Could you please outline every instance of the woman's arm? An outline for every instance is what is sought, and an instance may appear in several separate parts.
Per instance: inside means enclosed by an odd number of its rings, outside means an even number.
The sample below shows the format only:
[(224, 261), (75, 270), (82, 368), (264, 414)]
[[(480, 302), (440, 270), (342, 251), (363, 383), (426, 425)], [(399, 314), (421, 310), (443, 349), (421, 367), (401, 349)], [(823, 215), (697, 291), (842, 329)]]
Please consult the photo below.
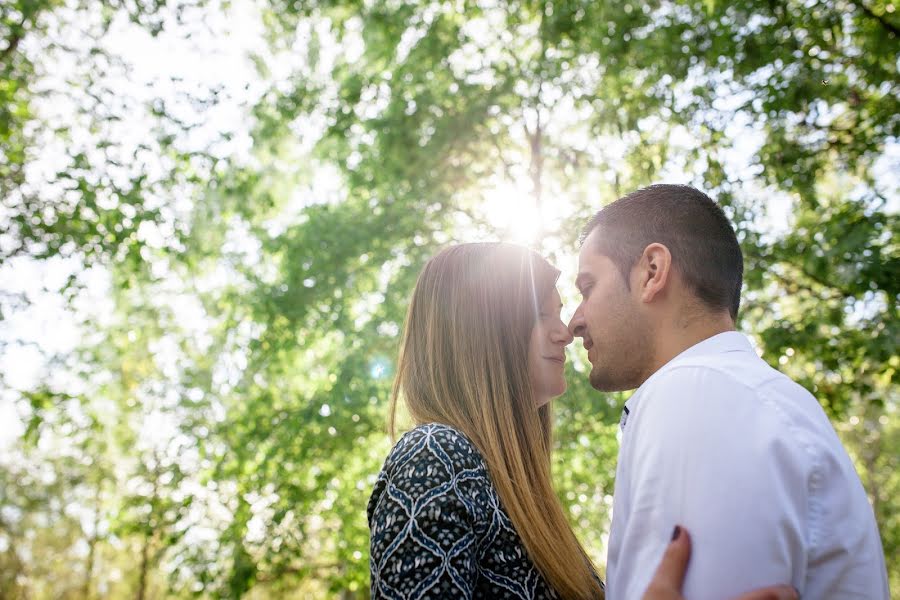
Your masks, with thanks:
[(446, 436), (418, 435), (413, 434), (395, 460), (389, 458), (376, 485), (370, 505), (371, 551), (370, 565), (372, 598), (414, 599), (448, 597), (467, 599), (472, 597), (477, 577), (477, 539), (473, 529), (474, 516), (470, 501), (460, 494), (458, 484), (472, 474), (468, 465), (458, 459), (459, 453), (450, 453)]

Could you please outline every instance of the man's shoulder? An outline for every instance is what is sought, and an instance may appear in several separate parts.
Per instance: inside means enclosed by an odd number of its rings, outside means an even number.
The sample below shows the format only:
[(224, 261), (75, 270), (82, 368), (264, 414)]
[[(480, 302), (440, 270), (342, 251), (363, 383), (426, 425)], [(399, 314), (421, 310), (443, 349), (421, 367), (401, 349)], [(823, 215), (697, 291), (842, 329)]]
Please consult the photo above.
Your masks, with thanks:
[(685, 395), (732, 404), (749, 401), (759, 408), (777, 413), (783, 418), (798, 426), (805, 426), (810, 419), (820, 425), (826, 422), (827, 418), (819, 402), (810, 391), (754, 354), (743, 352), (735, 352), (711, 357), (702, 355), (679, 361), (663, 368), (653, 378), (650, 395), (661, 396)]
[(642, 396), (693, 394), (700, 394), (707, 396), (712, 393), (727, 391), (730, 397), (759, 393), (770, 382), (780, 379), (787, 380), (786, 376), (771, 367), (755, 356), (744, 353), (729, 353), (734, 355), (701, 355), (677, 360), (664, 366), (650, 377), (640, 391)]
[(753, 387), (758, 386), (777, 379), (788, 379), (787, 375), (772, 367), (755, 352), (751, 351), (733, 351), (714, 354), (702, 354), (675, 360), (671, 366), (675, 369), (681, 369), (685, 370), (698, 369), (717, 373), (721, 376), (729, 378), (737, 383)]
[[(808, 445), (810, 435), (817, 437), (827, 419), (815, 398), (805, 389), (755, 356), (739, 356), (746, 353), (730, 353), (736, 356), (715, 356), (713, 361), (702, 355), (666, 365), (641, 388), (638, 402), (631, 403), (638, 416), (635, 420), (652, 429), (656, 427), (671, 430), (676, 424), (683, 435), (702, 434), (712, 428), (742, 432), (745, 436), (755, 436), (760, 443), (769, 438), (780, 439), (783, 431), (789, 430), (799, 434), (792, 444)], [(800, 435), (800, 430), (815, 430)]]
[(646, 443), (658, 443), (659, 436), (673, 438), (675, 443), (687, 442), (700, 444), (715, 438), (707, 433), (712, 430), (733, 432), (732, 441), (745, 440), (745, 444), (736, 443), (729, 445), (736, 449), (749, 445), (756, 449), (769, 448), (774, 456), (793, 455), (807, 466), (821, 461), (824, 455), (845, 452), (820, 404), (808, 390), (754, 355), (736, 352), (731, 356), (719, 356), (709, 362), (702, 355), (668, 365), (659, 371), (641, 395), (637, 408), (637, 421), (649, 436)]

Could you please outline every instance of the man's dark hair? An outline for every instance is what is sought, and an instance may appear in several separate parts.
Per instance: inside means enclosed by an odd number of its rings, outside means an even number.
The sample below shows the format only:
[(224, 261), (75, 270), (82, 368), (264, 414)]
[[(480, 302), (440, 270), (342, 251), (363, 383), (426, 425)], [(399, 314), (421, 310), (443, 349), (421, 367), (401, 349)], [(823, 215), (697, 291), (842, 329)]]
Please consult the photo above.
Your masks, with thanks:
[(743, 258), (734, 230), (720, 206), (699, 190), (686, 185), (656, 184), (631, 193), (606, 206), (594, 215), (583, 230), (581, 242), (597, 228), (600, 232), (594, 245), (594, 250), (610, 258), (621, 272), (627, 283), (632, 269), (648, 245), (654, 243), (664, 244), (671, 252), (673, 265), (696, 296), (711, 309), (728, 309), (733, 319), (737, 318), (743, 274)]

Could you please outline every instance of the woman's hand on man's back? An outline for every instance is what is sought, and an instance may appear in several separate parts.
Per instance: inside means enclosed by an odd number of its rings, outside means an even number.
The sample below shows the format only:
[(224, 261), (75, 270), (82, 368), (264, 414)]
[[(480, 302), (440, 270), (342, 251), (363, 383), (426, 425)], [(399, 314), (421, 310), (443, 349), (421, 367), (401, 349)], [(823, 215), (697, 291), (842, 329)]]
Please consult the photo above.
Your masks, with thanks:
[[(691, 547), (690, 536), (684, 528), (678, 527), (673, 532), (673, 538), (666, 550), (654, 575), (644, 595), (643, 600), (685, 600), (681, 592), (691, 553)], [(732, 600), (799, 600), (799, 596), (793, 587), (785, 585), (756, 589)]]

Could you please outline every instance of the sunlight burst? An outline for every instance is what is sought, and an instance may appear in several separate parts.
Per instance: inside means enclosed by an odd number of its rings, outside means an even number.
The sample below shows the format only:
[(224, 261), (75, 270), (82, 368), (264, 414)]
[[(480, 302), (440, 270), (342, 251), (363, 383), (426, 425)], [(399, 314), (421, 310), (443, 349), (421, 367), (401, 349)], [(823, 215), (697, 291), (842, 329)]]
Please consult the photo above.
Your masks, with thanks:
[(541, 214), (531, 193), (521, 185), (502, 184), (485, 193), (485, 203), (483, 207), (488, 221), (498, 232), (502, 239), (528, 245), (532, 244), (539, 236), (542, 224)]

